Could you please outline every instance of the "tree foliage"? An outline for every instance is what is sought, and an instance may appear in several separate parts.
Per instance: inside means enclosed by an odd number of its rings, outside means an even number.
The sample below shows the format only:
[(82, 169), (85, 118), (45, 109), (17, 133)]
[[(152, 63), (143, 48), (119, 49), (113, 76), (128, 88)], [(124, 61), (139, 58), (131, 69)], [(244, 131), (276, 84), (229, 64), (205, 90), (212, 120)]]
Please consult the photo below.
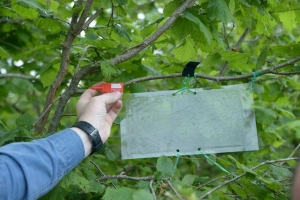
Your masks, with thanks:
[(187, 61), (194, 60), (201, 61), (195, 79), (190, 82), (190, 87), (215, 88), (225, 85), (251, 82), (252, 72), (262, 71), (253, 86), (253, 90), (260, 151), (209, 155), (232, 174), (226, 174), (202, 156), (186, 156), (180, 158), (174, 174), (175, 158), (164, 157), (121, 161), (119, 124), (121, 117), (116, 120), (111, 137), (101, 151), (86, 159), (63, 179), (56, 187), (42, 199), (141, 199), (288, 199), (290, 195), (292, 176), (300, 138), (300, 104), (298, 100), (300, 84), (298, 75), (300, 71), (299, 63), (300, 41), (299, 33), (300, 5), (299, 1), (253, 0), (173, 0), (154, 1), (138, 0), (103, 0), (99, 1), (87, 0), (2, 0), (0, 4), (0, 99), (0, 146), (15, 141), (30, 141), (70, 126), (76, 121), (75, 112), (75, 104), (81, 91), (99, 81), (125, 82), (125, 94), (139, 92), (177, 89), (181, 87), (182, 81), (181, 72)]

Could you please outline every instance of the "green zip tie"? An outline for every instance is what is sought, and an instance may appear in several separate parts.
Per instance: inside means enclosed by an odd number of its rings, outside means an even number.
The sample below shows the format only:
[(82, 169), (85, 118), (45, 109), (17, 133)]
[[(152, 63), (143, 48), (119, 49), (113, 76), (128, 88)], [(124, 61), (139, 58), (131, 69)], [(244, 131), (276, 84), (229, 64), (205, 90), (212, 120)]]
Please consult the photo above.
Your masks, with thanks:
[(182, 88), (179, 89), (179, 90), (172, 94), (174, 96), (180, 92), (181, 92), (182, 95), (184, 92), (189, 92), (195, 94), (196, 94), (196, 92), (192, 90), (188, 87), (186, 86), (188, 83), (190, 79), (190, 77), (188, 74), (187, 78), (186, 76), (183, 82), (183, 84), (184, 84)]
[(253, 89), (253, 87), (255, 83), (257, 77), (261, 76), (261, 71), (255, 71), (257, 72), (252, 72), (252, 77), (251, 82), (248, 88), (248, 89), (252, 91)]
[(220, 169), (228, 174), (233, 175), (235, 178), (236, 176), (236, 175), (232, 173), (231, 173), (228, 171), (223, 167), (213, 160), (208, 156), (199, 148), (199, 152), (208, 160), (210, 161)]
[(175, 163), (173, 172), (172, 176), (174, 176), (175, 172), (179, 159), (180, 155), (178, 149), (177, 151), (177, 155)]

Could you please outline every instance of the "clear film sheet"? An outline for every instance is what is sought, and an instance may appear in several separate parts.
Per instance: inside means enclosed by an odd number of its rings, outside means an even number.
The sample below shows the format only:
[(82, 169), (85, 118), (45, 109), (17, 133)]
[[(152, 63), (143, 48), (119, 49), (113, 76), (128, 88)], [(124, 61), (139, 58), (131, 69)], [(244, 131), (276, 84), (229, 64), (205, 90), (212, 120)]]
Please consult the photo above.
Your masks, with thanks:
[(216, 89), (206, 90), (198, 88), (194, 90), (197, 94), (188, 93), (172, 95), (175, 91), (162, 91), (131, 94), (131, 96), (125, 103), (126, 117), (121, 123), (121, 137), (122, 159), (129, 159), (165, 156), (176, 156), (178, 150), (181, 155), (190, 155), (199, 154), (199, 148), (206, 154), (217, 153), (258, 150), (258, 143), (252, 93), (247, 90), (247, 85), (243, 84), (226, 86), (221, 89)]

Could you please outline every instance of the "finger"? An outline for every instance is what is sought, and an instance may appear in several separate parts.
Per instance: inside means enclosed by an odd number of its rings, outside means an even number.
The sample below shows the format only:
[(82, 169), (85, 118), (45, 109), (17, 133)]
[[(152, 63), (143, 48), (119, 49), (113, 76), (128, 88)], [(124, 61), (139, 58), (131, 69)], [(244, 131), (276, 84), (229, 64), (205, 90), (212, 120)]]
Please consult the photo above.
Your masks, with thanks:
[[(80, 97), (78, 101), (76, 106), (78, 107), (76, 108), (80, 107), (84, 107), (84, 105), (90, 101), (98, 92), (96, 90), (90, 89), (86, 89), (88, 90), (85, 90), (83, 94)], [(92, 86), (96, 86), (101, 84), (104, 82), (100, 82), (95, 84)]]
[[(86, 101), (84, 102), (88, 101), (94, 96), (98, 93), (97, 90), (89, 89), (87, 89), (81, 96), (79, 100)], [(97, 83), (92, 86), (97, 86), (103, 84), (101, 83), (106, 83), (104, 82), (99, 82)]]
[(94, 97), (98, 99), (97, 101), (102, 101), (104, 103), (108, 106), (108, 108), (115, 104), (121, 97), (122, 95), (122, 93), (117, 91), (117, 92), (110, 93), (106, 93), (100, 96)]
[(118, 115), (122, 107), (122, 101), (120, 100), (118, 100), (111, 108), (108, 112), (107, 115), (108, 115), (107, 122), (111, 125)]

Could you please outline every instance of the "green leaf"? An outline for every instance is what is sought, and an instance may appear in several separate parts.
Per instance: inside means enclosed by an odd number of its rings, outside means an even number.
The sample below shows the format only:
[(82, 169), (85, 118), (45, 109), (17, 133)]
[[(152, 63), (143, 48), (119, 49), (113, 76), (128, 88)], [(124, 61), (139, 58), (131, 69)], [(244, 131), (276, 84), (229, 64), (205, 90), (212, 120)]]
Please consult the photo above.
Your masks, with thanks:
[(229, 3), (229, 9), (232, 14), (236, 13), (235, 12), (235, 0), (230, 0)]
[(250, 57), (251, 56), (247, 53), (243, 53), (231, 51), (221, 51), (220, 53), (221, 55), (224, 59), (225, 60), (229, 62), (234, 62), (232, 63), (237, 62), (244, 63), (248, 62), (248, 61)]
[(135, 190), (133, 193), (132, 200), (153, 200), (153, 196), (152, 195), (149, 191), (150, 190), (143, 189), (139, 189), (141, 190)]
[(267, 56), (267, 54), (269, 50), (269, 46), (267, 44), (262, 50), (257, 60), (256, 67), (258, 69), (259, 69), (265, 64)]
[(18, 4), (19, 4), (25, 7), (34, 9), (39, 11), (41, 15), (46, 16), (50, 16), (48, 15), (52, 16), (51, 11), (45, 9), (45, 6), (39, 2), (34, 0), (18, 0)]
[(66, 197), (69, 193), (70, 192), (61, 187), (57, 186), (45, 195), (38, 199), (41, 200), (57, 199), (65, 199), (65, 195)]
[(60, 22), (56, 20), (52, 19), (44, 18), (39, 18), (36, 22), (36, 26), (41, 29), (47, 31), (51, 32), (51, 34), (54, 34), (60, 32), (62, 30), (62, 26)]
[(58, 70), (52, 67), (49, 67), (48, 69), (41, 73), (40, 78), (44, 88), (51, 85), (55, 79), (55, 78), (57, 74)]
[(190, 174), (187, 174), (183, 177), (182, 182), (183, 184), (189, 186), (190, 186), (194, 183), (195, 179), (195, 176)]
[(297, 167), (298, 163), (298, 162), (294, 160), (291, 160), (286, 162), (290, 165), (289, 166), (293, 167)]
[(128, 0), (116, 0), (116, 2), (120, 5), (124, 5), (128, 3)]
[(0, 48), (0, 57), (3, 59), (8, 57), (9, 55), (1, 46)]
[(101, 198), (104, 200), (132, 200), (132, 197), (134, 190), (130, 188), (123, 187), (119, 187), (117, 188), (107, 188), (107, 189), (103, 197)]
[(178, 6), (180, 2), (181, 1), (175, 0), (172, 1), (166, 5), (163, 11), (165, 16), (168, 17), (175, 11)]
[(277, 117), (276, 113), (272, 110), (261, 106), (255, 106), (255, 113), (257, 121), (258, 122), (265, 126), (267, 126), (273, 123), (274, 121)]
[(174, 52), (174, 57), (182, 62), (186, 62), (191, 60), (195, 58), (196, 56), (196, 49), (193, 45), (192, 39), (188, 38), (184, 41), (186, 42), (182, 45), (173, 50)]
[(91, 188), (89, 180), (87, 180), (87, 178), (80, 174), (75, 172), (76, 171), (71, 171), (64, 177), (60, 183), (60, 186), (66, 189), (67, 189), (71, 186), (74, 185), (79, 187), (85, 191), (89, 192)]
[(163, 156), (158, 158), (156, 166), (157, 170), (158, 171), (159, 171), (167, 175), (171, 176), (173, 173), (174, 169), (173, 164), (171, 159), (165, 156)]
[(267, 187), (273, 190), (277, 191), (282, 190), (284, 186), (275, 180), (270, 178), (267, 178), (257, 177), (258, 180), (266, 184)]
[(184, 12), (183, 16), (194, 23), (198, 25), (199, 29), (204, 35), (205, 39), (206, 38), (208, 45), (211, 43), (211, 36), (210, 32), (206, 27), (200, 20), (200, 19), (195, 16), (191, 13), (186, 11), (187, 12)]
[(277, 110), (284, 116), (290, 118), (296, 118), (296, 116), (291, 112), (287, 110), (280, 108), (276, 108), (276, 110)]
[(247, 199), (247, 195), (243, 189), (244, 188), (242, 188), (239, 186), (235, 184), (230, 184), (230, 186), (235, 192), (235, 193), (244, 199)]
[(39, 12), (35, 10), (30, 8), (26, 8), (18, 4), (12, 4), (12, 9), (16, 11), (20, 17), (27, 19), (35, 19), (39, 16)]
[(110, 148), (106, 147), (105, 148), (105, 156), (106, 156), (108, 160), (113, 161), (115, 160), (115, 155), (111, 150)]
[(126, 29), (124, 29), (118, 24), (114, 24), (114, 28), (116, 32), (119, 36), (124, 38), (128, 40), (130, 43), (132, 40), (128, 34), (125, 30)]
[(270, 169), (274, 178), (278, 179), (291, 178), (293, 177), (293, 173), (289, 170), (287, 168), (275, 166), (273, 165), (268, 165), (268, 166)]
[(1, 146), (5, 143), (9, 141), (12, 141), (16, 135), (17, 131), (18, 130), (13, 130), (8, 132), (4, 133), (6, 132), (1, 131), (0, 140), (0, 146)]
[(299, 56), (300, 48), (300, 44), (298, 43), (291, 43), (290, 45), (284, 46), (283, 45), (275, 46), (270, 49), (273, 54), (279, 55), (284, 56), (282, 55), (295, 56)]
[(98, 36), (95, 32), (91, 31), (87, 31), (85, 35), (85, 37), (89, 40), (93, 41), (97, 39), (98, 37)]
[(26, 127), (24, 128), (30, 129), (31, 128), (33, 124), (35, 119), (30, 115), (30, 114), (26, 113), (24, 114), (18, 118), (16, 120), (16, 124), (20, 127)]
[(10, 8), (6, 7), (1, 7), (0, 10), (0, 15), (3, 16), (12, 17), (16, 17), (17, 16), (17, 12), (14, 10)]
[[(295, 11), (291, 10), (291, 11), (286, 10), (288, 11), (282, 12), (280, 12), (278, 13), (280, 21), (282, 22), (282, 26), (289, 32), (291, 32), (296, 28), (297, 28), (296, 16)], [(290, 9), (292, 9), (291, 7)]]
[(210, 0), (207, 7), (206, 11), (209, 18), (212, 20), (224, 22), (224, 23), (233, 22), (234, 18), (231, 13), (225, 1), (223, 0)]
[(101, 69), (102, 75), (106, 77), (110, 77), (116, 75), (118, 72), (116, 68), (110, 61), (106, 60), (102, 61), (100, 65)]

